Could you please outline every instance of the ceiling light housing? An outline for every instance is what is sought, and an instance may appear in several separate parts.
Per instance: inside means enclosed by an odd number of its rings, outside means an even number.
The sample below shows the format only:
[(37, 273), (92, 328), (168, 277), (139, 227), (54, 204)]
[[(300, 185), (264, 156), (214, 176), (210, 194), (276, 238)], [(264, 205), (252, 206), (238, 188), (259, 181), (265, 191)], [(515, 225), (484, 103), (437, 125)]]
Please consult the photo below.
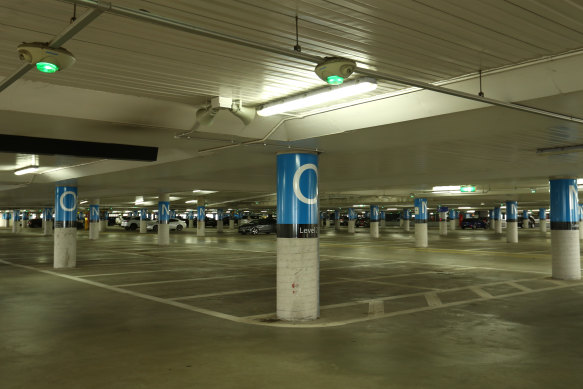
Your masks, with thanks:
[(349, 77), (353, 73), (356, 68), (356, 62), (349, 59), (338, 57), (326, 57), (323, 62), (322, 62), (315, 67), (315, 72), (319, 78), (331, 85), (338, 85), (343, 83), (344, 79)]
[(377, 82), (374, 78), (365, 77), (349, 81), (342, 85), (334, 86), (329, 86), (291, 97), (265, 104), (257, 109), (257, 114), (261, 116), (270, 116), (282, 113), (294, 111), (322, 104), (375, 90), (377, 86)]
[(34, 173), (38, 171), (39, 170), (39, 166), (37, 165), (31, 165), (24, 168), (16, 170), (14, 173), (16, 175), (22, 175)]
[(54, 73), (58, 71), (63, 70), (73, 65), (76, 61), (75, 56), (67, 50), (63, 48), (50, 48), (47, 43), (37, 42), (33, 42), (31, 43), (24, 43), (18, 46), (17, 49), (20, 59), (36, 66), (38, 71), (45, 73)]

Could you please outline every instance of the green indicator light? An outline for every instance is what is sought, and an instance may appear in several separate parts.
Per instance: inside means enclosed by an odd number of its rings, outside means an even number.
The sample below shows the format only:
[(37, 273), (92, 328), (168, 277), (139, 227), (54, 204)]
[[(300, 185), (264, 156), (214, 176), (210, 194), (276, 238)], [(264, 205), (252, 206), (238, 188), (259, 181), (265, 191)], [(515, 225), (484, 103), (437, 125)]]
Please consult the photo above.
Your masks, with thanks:
[(343, 83), (344, 78), (340, 76), (334, 75), (332, 76), (327, 77), (327, 80), (328, 84), (335, 85), (339, 85)]
[(463, 193), (470, 192), (474, 192), (476, 191), (476, 187), (474, 186), (461, 186), (460, 188), (460, 192), (465, 192)]
[(54, 73), (58, 71), (59, 70), (58, 66), (55, 65), (51, 63), (45, 62), (38, 62), (36, 65), (38, 70), (41, 72), (46, 73)]

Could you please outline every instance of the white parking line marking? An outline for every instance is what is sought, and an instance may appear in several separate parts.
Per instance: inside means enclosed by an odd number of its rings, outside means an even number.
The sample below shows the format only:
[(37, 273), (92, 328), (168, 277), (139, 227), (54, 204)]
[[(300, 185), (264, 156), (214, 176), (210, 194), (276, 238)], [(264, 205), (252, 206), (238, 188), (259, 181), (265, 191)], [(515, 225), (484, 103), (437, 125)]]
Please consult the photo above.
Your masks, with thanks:
[(231, 275), (229, 276), (205, 277), (192, 278), (184, 279), (173, 280), (157, 281), (148, 282), (134, 283), (125, 284), (113, 285), (113, 287), (120, 288), (130, 287), (134, 286), (153, 285), (161, 284), (176, 283), (195, 281), (204, 281), (209, 280), (224, 279), (241, 277), (241, 275)]
[(477, 286), (471, 286), (469, 289), (475, 293), (479, 296), (485, 298), (490, 298), (494, 296)]
[(429, 293), (425, 293), (424, 296), (426, 300), (429, 307), (435, 307), (443, 305), (441, 301), (436, 292), (431, 292)]
[(522, 285), (515, 282), (507, 282), (505, 283), (513, 287), (526, 292), (532, 291), (533, 289), (527, 287)]

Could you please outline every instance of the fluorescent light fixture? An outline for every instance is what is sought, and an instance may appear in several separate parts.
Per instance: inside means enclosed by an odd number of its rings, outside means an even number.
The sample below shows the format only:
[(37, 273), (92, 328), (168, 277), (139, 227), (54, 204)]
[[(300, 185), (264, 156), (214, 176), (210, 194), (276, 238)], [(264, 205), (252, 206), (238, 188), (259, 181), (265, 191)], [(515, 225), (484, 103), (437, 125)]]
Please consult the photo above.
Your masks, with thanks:
[(79, 204), (84, 204), (89, 202), (86, 200), (81, 201)]
[(29, 166), (15, 171), (14, 174), (19, 176), (22, 175), (33, 173), (37, 172), (39, 170), (39, 166)]
[(475, 213), (476, 211), (472, 209), (470, 210), (464, 211), (467, 213)]
[(341, 99), (375, 90), (377, 86), (377, 82), (374, 78), (365, 77), (346, 82), (341, 85), (333, 85), (318, 89), (302, 94), (265, 104), (257, 110), (257, 114), (261, 116), (270, 116), (291, 111), (295, 111), (301, 109)]
[(184, 203), (197, 203), (197, 200), (189, 200)]
[(461, 188), (461, 186), (457, 185), (458, 186), (453, 185), (455, 186), (434, 186), (432, 190), (434, 192), (455, 191), (459, 191)]
[(399, 209), (397, 208), (385, 208), (385, 210), (390, 211), (396, 211)]
[(458, 208), (458, 209), (463, 210), (468, 210), (473, 208), (469, 207), (461, 206), (459, 207)]

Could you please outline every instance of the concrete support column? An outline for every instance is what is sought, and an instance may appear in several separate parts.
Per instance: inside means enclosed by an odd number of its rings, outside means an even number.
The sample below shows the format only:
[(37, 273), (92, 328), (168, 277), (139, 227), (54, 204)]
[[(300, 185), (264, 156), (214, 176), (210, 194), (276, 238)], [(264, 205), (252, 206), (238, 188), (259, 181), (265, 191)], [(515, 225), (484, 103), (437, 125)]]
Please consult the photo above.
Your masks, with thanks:
[[(583, 219), (583, 204), (579, 204), (578, 206), (579, 216), (579, 226), (581, 227), (581, 222)], [(583, 239), (583, 228), (580, 228), (579, 229), (579, 236), (582, 241)]]
[(428, 222), (427, 199), (425, 198), (415, 198), (414, 205), (415, 203), (415, 246), (420, 248), (428, 247)]
[(516, 201), (506, 201), (506, 211), (507, 233), (507, 243), (518, 243), (518, 236), (517, 203)]
[(101, 212), (100, 227), (100, 232), (106, 232), (109, 222), (109, 212), (107, 211), (103, 211)]
[(523, 214), (522, 227), (524, 229), (528, 229), (529, 227), (528, 211), (527, 210), (523, 210)]
[(72, 268), (76, 267), (77, 229), (77, 187), (71, 186), (57, 186), (55, 193), (55, 218), (54, 241), (54, 255), (53, 264), (54, 268)]
[(319, 217), (317, 184), (318, 180), (318, 154), (304, 153), (283, 153), (277, 155), (277, 287), (277, 317), (282, 320), (295, 321), (313, 320), (319, 318), (319, 234), (318, 221)]
[(447, 230), (447, 219), (448, 207), (440, 207), (438, 208), (439, 216), (439, 235), (442, 236), (447, 236), (448, 231)]
[(231, 212), (229, 220), (229, 229), (234, 229), (235, 227), (235, 216), (234, 212)]
[(23, 213), (22, 211), (21, 224), (22, 229), (28, 229), (29, 212), (25, 211)]
[(144, 209), (144, 208), (140, 210), (140, 218), (139, 229), (139, 233), (143, 234), (147, 233), (147, 219), (148, 213), (147, 209)]
[(577, 182), (575, 178), (550, 179), (551, 236), (552, 278), (566, 280), (577, 280), (581, 279), (579, 227), (578, 191)]
[(42, 225), (43, 231), (43, 235), (47, 236), (52, 235), (53, 235), (53, 225), (54, 227), (53, 219), (53, 212), (52, 208), (44, 208), (43, 211)]
[(335, 212), (335, 229), (336, 231), (340, 231), (340, 209), (336, 209)]
[(502, 234), (502, 228), (501, 209), (498, 205), (498, 207), (495, 207), (494, 211), (495, 225), (495, 230), (496, 234)]
[(449, 229), (452, 231), (454, 231), (456, 226), (456, 220), (457, 222), (456, 215), (456, 211), (452, 209), (450, 209), (448, 213), (449, 221)]
[(158, 223), (157, 225), (158, 245), (169, 245), (169, 229), (170, 209), (169, 194), (159, 194), (158, 211)]
[(20, 210), (13, 210), (12, 214), (12, 218), (13, 222), (12, 225), (12, 231), (13, 233), (17, 233), (20, 232)]
[(90, 205), (89, 228), (89, 239), (93, 240), (97, 240), (99, 237), (99, 233), (101, 229), (100, 226), (100, 217), (99, 200), (97, 199), (92, 201)]
[(495, 210), (493, 209), (489, 211), (489, 229), (491, 230), (495, 230), (496, 226), (496, 223), (494, 215), (495, 215)]
[(380, 214), (380, 227), (382, 228), (386, 227), (386, 215), (385, 211), (381, 211)]
[(197, 236), (204, 237), (205, 235), (205, 220), (206, 218), (205, 203), (204, 199), (198, 199), (197, 214)]
[(223, 210), (221, 209), (217, 209), (217, 219), (218, 217), (217, 224), (217, 232), (223, 232)]
[(403, 212), (403, 227), (404, 231), (409, 232), (410, 230), (410, 209), (404, 209)]
[(544, 208), (540, 208), (539, 211), (539, 227), (541, 232), (546, 233), (547, 229), (546, 216), (546, 209)]
[(355, 229), (356, 215), (354, 208), (349, 208), (348, 211), (348, 233), (353, 234), (355, 233)]
[(380, 222), (379, 206), (377, 205), (371, 205), (370, 208), (370, 234), (371, 238), (379, 238), (379, 220)]

